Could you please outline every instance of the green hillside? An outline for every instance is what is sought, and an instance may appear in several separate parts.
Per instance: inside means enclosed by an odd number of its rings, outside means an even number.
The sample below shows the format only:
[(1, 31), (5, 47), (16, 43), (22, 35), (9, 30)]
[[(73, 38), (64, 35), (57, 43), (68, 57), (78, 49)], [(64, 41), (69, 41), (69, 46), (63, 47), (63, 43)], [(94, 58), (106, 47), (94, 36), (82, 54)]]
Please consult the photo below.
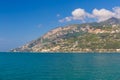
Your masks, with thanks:
[(102, 22), (97, 23), (97, 22), (92, 23), (76, 24), (66, 26), (62, 27), (59, 27), (50, 31), (41, 37), (36, 40), (33, 41), (19, 48), (13, 49), (10, 51), (17, 52), (120, 52), (120, 19), (112, 18), (111, 18), (107, 20)]

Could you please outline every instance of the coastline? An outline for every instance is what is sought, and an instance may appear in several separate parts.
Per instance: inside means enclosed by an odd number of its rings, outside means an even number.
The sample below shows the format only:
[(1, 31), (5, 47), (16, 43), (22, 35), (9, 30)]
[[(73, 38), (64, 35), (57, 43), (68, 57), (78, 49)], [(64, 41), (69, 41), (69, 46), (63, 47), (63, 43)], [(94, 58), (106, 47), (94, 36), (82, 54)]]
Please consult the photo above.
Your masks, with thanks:
[(95, 51), (91, 52), (80, 52), (78, 51), (74, 52), (76, 51), (70, 52), (71, 51), (67, 52), (68, 51), (62, 52), (58, 52), (60, 51), (54, 52), (51, 51), (47, 52), (36, 52), (32, 51), (34, 52), (31, 51), (29, 52), (0, 52), (1, 53), (20, 53), (18, 54), (22, 53), (20, 54), (25, 53), (40, 54), (97, 54), (95, 53), (100, 54), (119, 54), (120, 52), (113, 52), (107, 51), (109, 52), (105, 51), (107, 52), (99, 52)]

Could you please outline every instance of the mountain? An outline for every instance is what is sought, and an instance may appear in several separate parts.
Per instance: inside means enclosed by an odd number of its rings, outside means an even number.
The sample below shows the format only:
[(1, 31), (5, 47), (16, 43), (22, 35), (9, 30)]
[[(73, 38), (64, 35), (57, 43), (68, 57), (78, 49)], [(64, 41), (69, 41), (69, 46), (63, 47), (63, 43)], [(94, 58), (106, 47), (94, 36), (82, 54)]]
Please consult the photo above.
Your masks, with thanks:
[(114, 18), (114, 17), (105, 21), (97, 23), (97, 22), (92, 23), (76, 24), (66, 26), (62, 27), (59, 27), (50, 31), (41, 37), (21, 47), (10, 50), (13, 52), (120, 52), (120, 19)]

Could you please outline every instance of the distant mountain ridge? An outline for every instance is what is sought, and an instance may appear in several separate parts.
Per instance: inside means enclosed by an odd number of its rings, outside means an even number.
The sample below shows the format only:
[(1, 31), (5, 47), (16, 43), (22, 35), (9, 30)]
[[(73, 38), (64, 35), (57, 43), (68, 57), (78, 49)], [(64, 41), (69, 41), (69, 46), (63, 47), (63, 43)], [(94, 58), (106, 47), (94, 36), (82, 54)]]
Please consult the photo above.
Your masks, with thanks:
[(118, 19), (113, 17), (105, 21), (97, 23), (97, 22), (92, 23), (76, 24), (66, 26), (62, 27), (59, 27), (50, 31), (41, 37), (19, 48), (13, 49), (10, 51), (15, 52), (120, 52), (120, 19)]

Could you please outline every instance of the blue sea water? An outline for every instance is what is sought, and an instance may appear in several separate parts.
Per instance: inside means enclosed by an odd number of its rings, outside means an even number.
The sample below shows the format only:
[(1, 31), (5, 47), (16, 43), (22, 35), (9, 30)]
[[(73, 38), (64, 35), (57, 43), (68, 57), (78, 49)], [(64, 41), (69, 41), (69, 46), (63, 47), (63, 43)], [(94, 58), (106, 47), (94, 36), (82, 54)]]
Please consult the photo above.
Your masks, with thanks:
[(105, 54), (96, 54), (98, 53), (92, 54), (89, 53), (85, 54), (68, 54), (58, 53), (54, 54), (48, 53), (49, 54), (44, 53), (40, 54), (24, 53), (2, 53), (1, 51), (0, 56), (0, 80), (120, 80), (120, 54), (115, 53)]

